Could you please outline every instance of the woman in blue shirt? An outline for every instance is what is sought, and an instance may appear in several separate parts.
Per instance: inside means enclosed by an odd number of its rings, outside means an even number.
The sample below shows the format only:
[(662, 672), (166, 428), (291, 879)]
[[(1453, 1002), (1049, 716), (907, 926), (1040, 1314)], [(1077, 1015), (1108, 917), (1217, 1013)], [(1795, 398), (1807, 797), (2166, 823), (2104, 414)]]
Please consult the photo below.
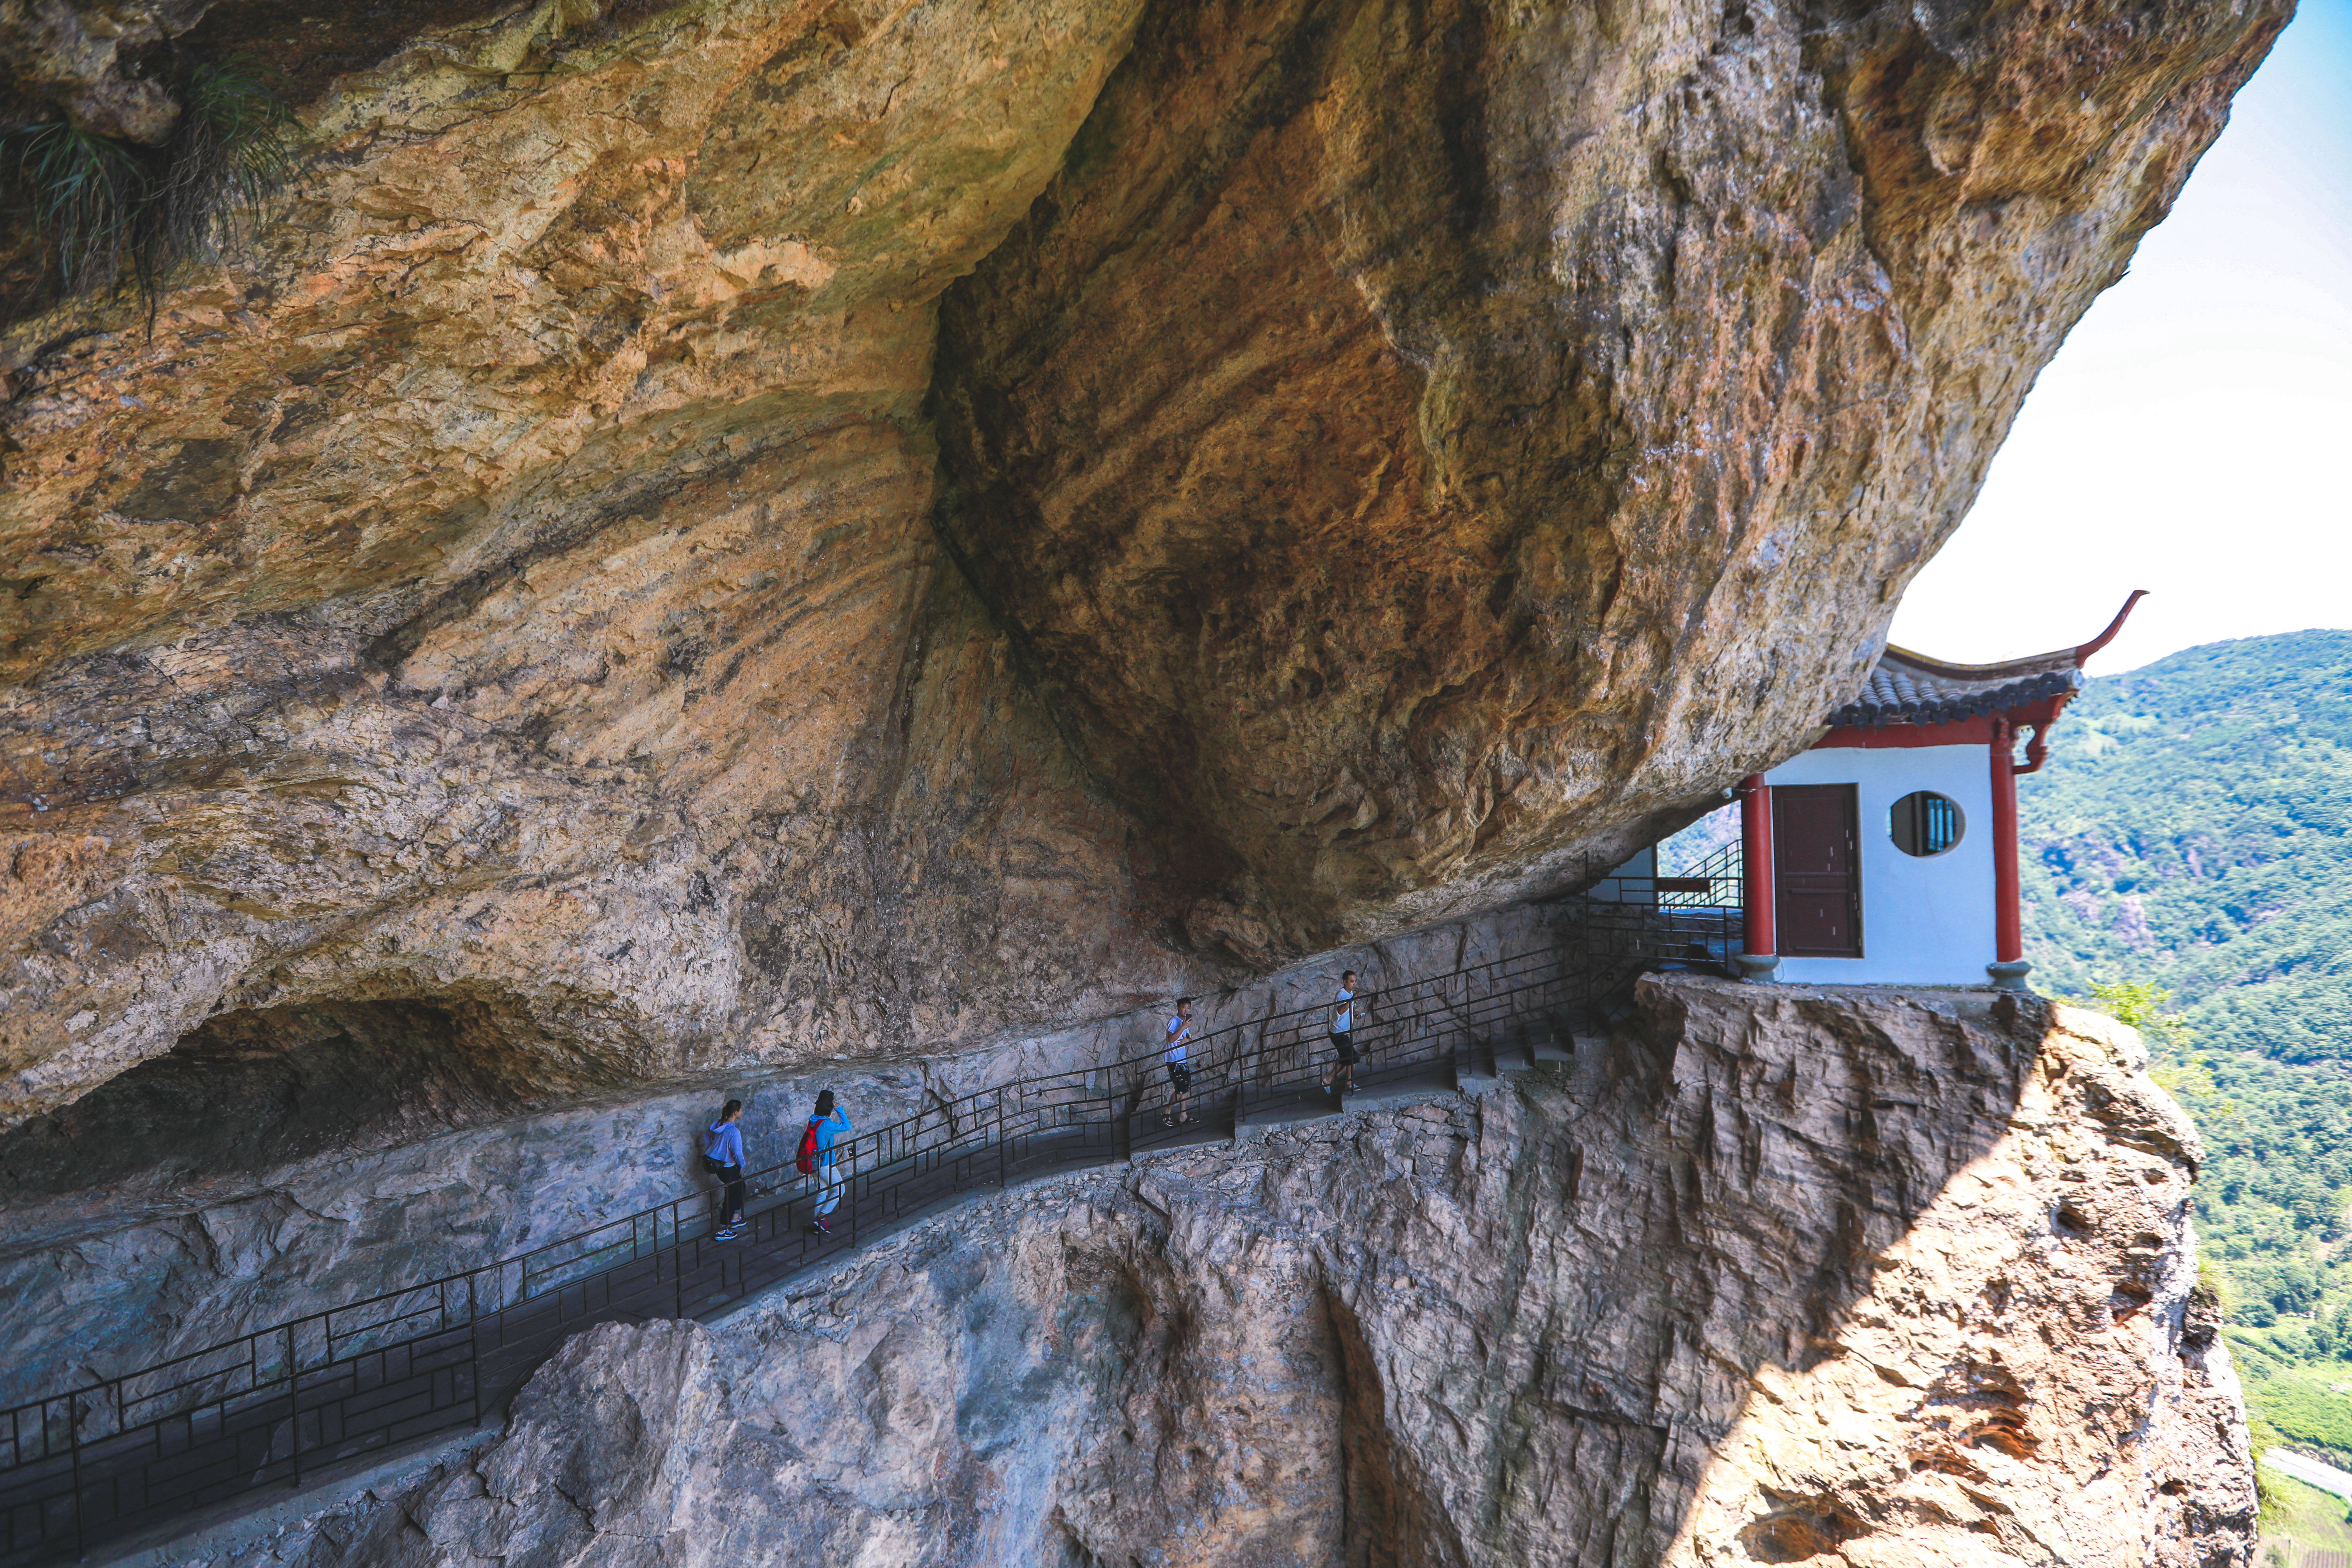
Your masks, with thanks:
[(854, 1131), (845, 1112), (837, 1109), (835, 1093), (829, 1089), (820, 1092), (809, 1124), (815, 1139), (814, 1174), (821, 1184), (819, 1199), (811, 1222), (811, 1234), (826, 1237), (832, 1234), (826, 1216), (835, 1210), (842, 1200), (846, 1173), (836, 1164), (835, 1139)]
[(743, 1174), (743, 1142), (739, 1124), (743, 1102), (731, 1099), (725, 1102), (719, 1118), (707, 1128), (702, 1148), (707, 1169), (723, 1184), (720, 1226), (713, 1239), (723, 1241), (734, 1239), (743, 1223), (746, 1189)]

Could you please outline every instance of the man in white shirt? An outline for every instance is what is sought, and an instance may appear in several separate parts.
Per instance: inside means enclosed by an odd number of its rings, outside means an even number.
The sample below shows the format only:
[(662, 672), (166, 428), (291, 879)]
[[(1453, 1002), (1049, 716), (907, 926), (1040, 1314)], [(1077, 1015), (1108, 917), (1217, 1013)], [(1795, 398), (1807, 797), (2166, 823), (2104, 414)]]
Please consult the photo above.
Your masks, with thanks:
[(1186, 1043), (1192, 1038), (1190, 998), (1182, 998), (1176, 1005), (1175, 1014), (1167, 1020), (1163, 1057), (1171, 1084), (1171, 1100), (1162, 1116), (1162, 1125), (1170, 1128), (1191, 1121), (1186, 1100), (1191, 1085), (1191, 1073), (1187, 1062)]
[(1345, 971), (1330, 1013), (1329, 1035), (1336, 1058), (1321, 1078), (1326, 1094), (1342, 1094), (1354, 1091), (1353, 1071), (1360, 1056), (1353, 1040), (1356, 1014), (1357, 973)]

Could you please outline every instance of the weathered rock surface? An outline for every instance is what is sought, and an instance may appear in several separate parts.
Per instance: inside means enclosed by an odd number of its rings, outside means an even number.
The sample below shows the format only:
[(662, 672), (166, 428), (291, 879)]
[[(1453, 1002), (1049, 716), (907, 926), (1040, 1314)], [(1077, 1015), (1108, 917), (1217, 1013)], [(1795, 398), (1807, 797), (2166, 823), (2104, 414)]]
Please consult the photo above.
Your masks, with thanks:
[(124, 69), (127, 56), (190, 29), (206, 9), (206, 0), (115, 0), (101, 5), (81, 6), (60, 0), (0, 0), (0, 113), (17, 107), (6, 100), (20, 94), (50, 104), (78, 131), (150, 145), (164, 142), (178, 121), (181, 106), (162, 84)]
[(321, 155), (253, 268), (175, 291), (152, 339), (37, 320), (12, 338), (9, 486), (0, 540), (13, 579), (0, 645), (14, 827), (6, 898), (12, 1116), (71, 1098), (226, 1009), (485, 996), (637, 1079), (773, 1057), (884, 1054), (1113, 1010), (1202, 973), (1135, 915), (1132, 887), (1152, 860), (1083, 783), (1008, 671), (1003, 639), (939, 559), (928, 528), (929, 298), (991, 246), (1045, 175), (1121, 47), (1129, 21), (1116, 5), (865, 13), (786, 5), (689, 8), (582, 32), (563, 7), (433, 29), (372, 72), (337, 79), (308, 110)]
[(2101, 1017), (1978, 994), (1842, 994), (1649, 981), (1638, 1034), (1477, 1098), (1344, 1117), (1141, 1167), (1049, 1182), (967, 1208), (718, 1324), (609, 1325), (572, 1340), (519, 1398), (499, 1438), (421, 1482), (338, 1502), (278, 1531), (188, 1544), (184, 1562), (338, 1565), (602, 1563), (1633, 1564), (2242, 1564), (2251, 1562), (2253, 1499), (2244, 1430), (2226, 1353), (2195, 1305), (2186, 1205), (2198, 1147), (2186, 1118), (2147, 1078), (2137, 1037)]
[[(2283, 0), (1610, 9), (1153, 0), (439, 4), (398, 11), (223, 0), (206, 12), (124, 4), (198, 57), (263, 51), (301, 96), (310, 172), (244, 257), (173, 284), (149, 333), (129, 305), (45, 308), (0, 330), (1, 1122), (63, 1105), (208, 1023), (250, 1041), (302, 1009), (386, 1005), (471, 1018), (504, 1086), (624, 1085), (762, 1062), (898, 1056), (1119, 1010), (1151, 994), (1577, 881), (1743, 772), (1798, 745), (1864, 668), (1907, 576), (1951, 528), (2035, 369), (2165, 206), (2286, 14)], [(96, 58), (46, 101), (131, 79)], [(91, 18), (96, 5), (42, 0), (5, 14)]]
[[(1140, 1079), (1157, 1067), (1158, 1009), (912, 1062), (754, 1070), (670, 1087), (558, 1095), (546, 1069), (522, 1084), (498, 1077), (515, 1058), (466, 1035), (477, 1022), (457, 1018), (457, 1046), (413, 1007), (384, 1005), (292, 1008), (253, 1042), (227, 1018), (63, 1110), (0, 1134), (0, 1330), (11, 1352), (0, 1363), (0, 1407), (125, 1373), (317, 1310), (487, 1265), (685, 1195), (698, 1214), (715, 1193), (696, 1161), (696, 1134), (728, 1097), (745, 1101), (743, 1130), (752, 1171), (788, 1163), (816, 1091), (832, 1088), (862, 1133), (994, 1084), (1123, 1061)], [(1324, 1001), (1346, 967), (1376, 992), (1397, 982), (1558, 947), (1560, 910), (1524, 908), (1366, 946), (1199, 1000), (1193, 1017), (1212, 1050), (1221, 1030)]]
[(1581, 851), (1609, 864), (1653, 837), (1643, 818), (1729, 781), (1733, 759), (1781, 755), (1859, 679), (1905, 583), (1958, 522), (2035, 373), (2186, 174), (2234, 56), (2262, 26), (2212, 9), (1732, 5), (1520, 9), (1458, 0), (1407, 7), (1278, 3), (1168, 6), (1150, 16), (1053, 181), (1006, 241), (944, 297), (937, 404), (950, 489), (940, 516), (960, 560), (1034, 659), (1084, 755), (1146, 818), (1179, 821), (1202, 878), (1244, 888), (1279, 937), (1306, 945), (1555, 881)]

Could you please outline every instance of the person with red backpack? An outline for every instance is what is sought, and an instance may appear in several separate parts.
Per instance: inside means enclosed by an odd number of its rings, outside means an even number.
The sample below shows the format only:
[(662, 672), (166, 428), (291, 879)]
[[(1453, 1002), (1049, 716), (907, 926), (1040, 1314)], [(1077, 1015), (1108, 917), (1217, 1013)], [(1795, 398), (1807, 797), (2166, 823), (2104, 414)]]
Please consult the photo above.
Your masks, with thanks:
[(826, 1218), (841, 1203), (846, 1176), (837, 1164), (835, 1144), (837, 1136), (854, 1131), (845, 1113), (837, 1109), (834, 1092), (829, 1089), (821, 1092), (804, 1130), (795, 1168), (805, 1177), (820, 1179), (820, 1195), (809, 1226), (811, 1234), (822, 1237), (833, 1234)]
[(712, 1239), (729, 1242), (739, 1234), (744, 1219), (746, 1186), (742, 1166), (744, 1155), (740, 1122), (743, 1108), (741, 1100), (731, 1099), (726, 1101), (719, 1119), (706, 1129), (701, 1148), (705, 1169), (722, 1184), (720, 1224)]

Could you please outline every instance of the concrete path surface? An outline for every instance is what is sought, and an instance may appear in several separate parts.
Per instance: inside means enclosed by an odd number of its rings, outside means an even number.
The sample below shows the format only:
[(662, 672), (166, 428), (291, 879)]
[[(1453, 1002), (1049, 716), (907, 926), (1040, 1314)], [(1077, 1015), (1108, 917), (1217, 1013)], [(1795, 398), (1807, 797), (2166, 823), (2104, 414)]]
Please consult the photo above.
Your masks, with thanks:
[(2352, 1499), (2352, 1473), (2284, 1448), (2272, 1448), (2262, 1453), (2261, 1462), (2293, 1479), (2347, 1499)]

